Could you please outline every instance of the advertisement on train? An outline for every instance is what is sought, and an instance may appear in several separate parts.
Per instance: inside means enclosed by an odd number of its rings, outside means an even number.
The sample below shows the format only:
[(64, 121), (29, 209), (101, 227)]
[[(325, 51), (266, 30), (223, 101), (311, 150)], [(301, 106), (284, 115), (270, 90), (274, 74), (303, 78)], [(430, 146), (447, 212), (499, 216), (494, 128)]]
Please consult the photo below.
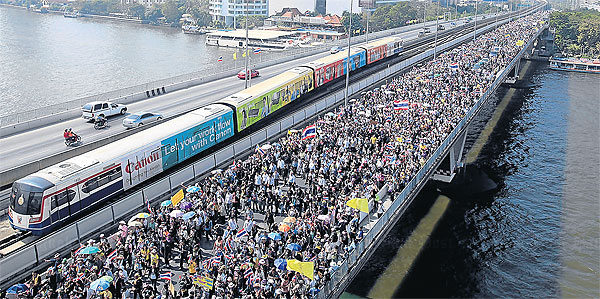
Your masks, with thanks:
[(122, 169), (123, 186), (124, 190), (131, 188), (144, 181), (162, 172), (163, 171), (161, 155), (161, 144), (157, 142), (135, 153), (129, 155), (121, 161)]
[(290, 73), (290, 76), (297, 76), (297, 78), (292, 78), (284, 84), (261, 95), (250, 95), (254, 98), (247, 103), (237, 107), (238, 132), (266, 117), (273, 112), (288, 104), (302, 95), (314, 89), (312, 70), (301, 75)]
[(162, 154), (162, 168), (165, 170), (177, 164), (234, 135), (233, 113), (231, 110), (219, 116), (206, 121), (201, 124), (170, 137), (161, 142)]

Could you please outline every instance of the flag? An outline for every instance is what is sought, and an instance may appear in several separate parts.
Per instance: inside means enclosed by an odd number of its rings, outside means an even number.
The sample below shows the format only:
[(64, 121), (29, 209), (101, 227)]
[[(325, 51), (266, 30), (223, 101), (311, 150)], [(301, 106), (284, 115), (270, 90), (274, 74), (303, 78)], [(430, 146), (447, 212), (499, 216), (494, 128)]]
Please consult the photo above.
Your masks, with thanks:
[(385, 121), (387, 122), (391, 122), (392, 120), (392, 116), (388, 116), (390, 115), (386, 116)]
[(261, 155), (265, 155), (265, 151), (257, 144), (255, 151), (256, 152), (260, 153)]
[(361, 30), (359, 29), (358, 29), (353, 32), (356, 34), (360, 34)]
[(458, 70), (458, 63), (454, 62), (450, 64), (449, 63), (449, 68), (454, 71)]
[(231, 170), (236, 170), (237, 168), (236, 160), (235, 159), (230, 167)]
[(184, 197), (184, 193), (183, 189), (180, 189), (176, 194), (171, 197), (172, 206), (175, 207), (179, 204)]
[(108, 262), (114, 260), (117, 256), (117, 251), (116, 249), (114, 250), (107, 256), (106, 261)]
[(338, 120), (342, 118), (344, 113), (343, 108), (341, 108), (337, 116), (337, 118)]
[(84, 248), (85, 248), (85, 246), (83, 243), (75, 252), (75, 253), (73, 254), (78, 255), (80, 251)]
[(237, 60), (237, 53), (233, 53), (233, 59), (236, 60)]
[(253, 272), (251, 268), (248, 268), (244, 273), (244, 278), (251, 278), (249, 277), (253, 276)]
[(247, 231), (243, 228), (239, 230), (236, 235), (237, 238), (240, 238), (246, 235), (247, 235)]
[(215, 256), (210, 259), (210, 266), (213, 267), (218, 266), (221, 262), (221, 257), (219, 256)]
[(394, 149), (394, 145), (390, 143), (386, 144), (385, 148), (388, 150), (392, 150)]
[(314, 262), (301, 262), (295, 259), (290, 259), (288, 260), (287, 261), (287, 268), (288, 270), (295, 271), (311, 279), (312, 281), (314, 278)]
[(199, 279), (199, 285), (209, 289), (210, 290), (214, 289), (213, 288), (213, 279), (207, 277), (203, 277)]
[(148, 198), (146, 198), (147, 206), (147, 208), (150, 214), (153, 214), (150, 204), (150, 200), (149, 202)]
[(242, 57), (246, 57), (247, 54), (245, 50), (242, 54)]
[(261, 49), (259, 48), (255, 49), (254, 48), (254, 53), (257, 54), (261, 53)]
[(307, 127), (302, 131), (301, 139), (303, 140), (315, 137), (317, 136), (316, 129), (316, 125), (311, 125)]
[(396, 100), (393, 102), (393, 106), (395, 111), (404, 110), (408, 110), (409, 106), (409, 102), (407, 101), (402, 101)]
[(524, 41), (522, 40), (518, 40), (516, 43), (517, 47), (518, 45), (519, 47), (524, 45)]
[(218, 62), (222, 62), (223, 61), (223, 57), (221, 55), (218, 59)]
[(362, 212), (369, 213), (368, 201), (367, 198), (354, 198), (346, 202), (346, 205), (353, 208), (360, 210)]
[(160, 274), (160, 279), (171, 281), (172, 275), (172, 273), (171, 272), (168, 272)]
[(84, 273), (80, 273), (75, 280), (78, 281), (85, 279), (85, 275)]
[(228, 264), (234, 257), (234, 255), (232, 254), (224, 254), (223, 256), (225, 257), (225, 260)]

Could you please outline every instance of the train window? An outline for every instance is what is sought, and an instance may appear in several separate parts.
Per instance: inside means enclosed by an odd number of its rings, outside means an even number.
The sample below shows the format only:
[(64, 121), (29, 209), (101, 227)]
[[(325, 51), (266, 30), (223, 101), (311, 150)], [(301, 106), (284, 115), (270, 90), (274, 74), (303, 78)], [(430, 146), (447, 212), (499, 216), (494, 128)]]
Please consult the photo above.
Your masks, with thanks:
[(110, 181), (112, 181), (121, 177), (122, 173), (121, 174), (121, 169), (122, 168), (118, 167), (114, 169), (113, 169), (110, 174)]
[(35, 215), (40, 214), (41, 206), (42, 193), (40, 192), (31, 192), (29, 197), (29, 201), (27, 213), (29, 215)]
[(54, 210), (58, 205), (57, 206), (57, 201), (55, 196), (52, 196), (50, 200), (51, 200), (51, 210)]
[(91, 178), (83, 184), (82, 191), (86, 193), (89, 193), (98, 187), (97, 179), (95, 178)]

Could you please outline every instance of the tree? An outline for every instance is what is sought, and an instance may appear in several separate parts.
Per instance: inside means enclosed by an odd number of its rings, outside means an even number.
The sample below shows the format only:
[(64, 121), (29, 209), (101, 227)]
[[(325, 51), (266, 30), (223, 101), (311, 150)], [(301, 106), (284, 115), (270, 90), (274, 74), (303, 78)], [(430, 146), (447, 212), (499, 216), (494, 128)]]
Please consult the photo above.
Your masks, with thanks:
[(177, 2), (175, 1), (169, 0), (171, 1), (167, 1), (162, 5), (162, 9), (161, 11), (163, 15), (168, 23), (178, 23), (183, 13), (181, 11)]
[(152, 23), (157, 23), (159, 18), (163, 17), (162, 10), (155, 5), (151, 7), (153, 8), (146, 11), (146, 18), (144, 18)]
[[(362, 15), (357, 13), (352, 13), (352, 26), (351, 31), (354, 35), (358, 34), (357, 31), (363, 32), (364, 31), (363, 24)], [(344, 11), (342, 15), (342, 23), (346, 32), (349, 32), (348, 31), (350, 24), (350, 14), (348, 11)]]
[[(266, 16), (254, 15), (249, 15), (248, 18), (248, 28), (253, 28), (260, 27), (264, 25), (264, 21), (266, 18)], [(244, 16), (240, 16), (236, 18), (236, 28), (244, 28), (245, 26), (245, 21), (246, 17)]]
[(131, 16), (136, 17), (141, 19), (145, 19), (146, 17), (145, 13), (146, 11), (146, 7), (142, 4), (135, 4), (129, 7), (128, 8), (128, 14)]
[(550, 15), (550, 26), (555, 29), (555, 43), (559, 50), (570, 56), (596, 57), (600, 57), (600, 12), (584, 9), (576, 11), (555, 12)]

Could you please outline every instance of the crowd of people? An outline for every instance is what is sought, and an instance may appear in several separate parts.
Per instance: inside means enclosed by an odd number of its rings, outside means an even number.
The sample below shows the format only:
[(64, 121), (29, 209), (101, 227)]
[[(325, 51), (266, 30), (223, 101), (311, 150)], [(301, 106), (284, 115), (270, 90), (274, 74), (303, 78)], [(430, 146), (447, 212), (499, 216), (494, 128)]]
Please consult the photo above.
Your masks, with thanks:
[[(221, 171), (215, 171), (192, 187), (196, 190), (185, 193), (185, 198), (174, 206), (172, 202), (164, 202), (136, 221), (128, 223), (122, 222), (112, 240), (102, 235), (99, 240), (91, 240), (80, 249), (91, 246), (99, 248), (97, 253), (83, 254), (79, 250), (64, 258), (57, 255), (42, 279), (34, 272), (28, 283), (31, 297), (44, 298), (312, 298), (320, 291), (340, 265), (366, 234), (361, 224), (359, 211), (345, 204), (352, 198), (368, 198), (373, 205), (372, 211), (376, 213), (382, 209), (377, 192), (386, 183), (391, 193), (399, 192), (411, 179), (501, 71), (522, 48), (520, 41), (527, 41), (540, 26), (543, 14), (537, 13), (500, 27), (412, 69), (382, 86), (364, 93), (346, 106), (317, 120), (315, 124), (317, 129), (316, 137), (293, 131), (266, 147), (257, 148), (256, 152), (245, 160), (238, 160)], [(314, 263), (314, 276), (286, 269), (284, 261), (293, 259)], [(108, 287), (99, 292), (89, 286), (102, 277), (107, 277)]]

